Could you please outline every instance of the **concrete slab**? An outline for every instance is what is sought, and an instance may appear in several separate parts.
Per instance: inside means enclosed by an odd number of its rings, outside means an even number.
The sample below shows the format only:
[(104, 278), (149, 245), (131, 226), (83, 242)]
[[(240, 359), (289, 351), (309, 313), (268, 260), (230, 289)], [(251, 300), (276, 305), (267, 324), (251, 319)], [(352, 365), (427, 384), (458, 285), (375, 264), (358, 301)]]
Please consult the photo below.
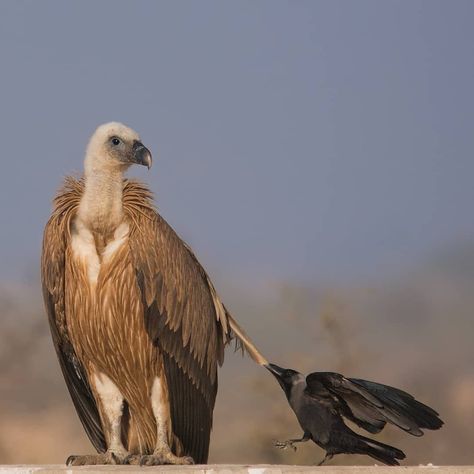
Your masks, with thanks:
[(130, 466), (93, 466), (69, 467), (62, 465), (1, 465), (0, 474), (80, 474), (84, 473), (91, 474), (101, 474), (111, 471), (129, 474), (143, 474), (147, 472), (157, 471), (161, 474), (308, 474), (312, 473), (325, 474), (426, 474), (434, 473), (439, 474), (474, 474), (474, 466), (435, 466), (431, 465), (421, 466), (403, 466), (399, 467), (377, 466), (302, 466), (280, 465), (209, 465), (142, 467)]

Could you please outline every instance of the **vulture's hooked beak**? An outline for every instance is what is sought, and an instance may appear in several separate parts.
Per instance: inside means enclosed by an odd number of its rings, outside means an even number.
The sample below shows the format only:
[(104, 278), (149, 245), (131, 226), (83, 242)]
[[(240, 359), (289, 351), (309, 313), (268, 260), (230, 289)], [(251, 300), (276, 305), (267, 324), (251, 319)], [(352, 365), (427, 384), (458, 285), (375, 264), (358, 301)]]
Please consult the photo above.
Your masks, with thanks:
[(132, 161), (133, 163), (145, 166), (150, 169), (152, 162), (152, 156), (150, 151), (139, 141), (135, 141), (133, 145), (133, 152)]

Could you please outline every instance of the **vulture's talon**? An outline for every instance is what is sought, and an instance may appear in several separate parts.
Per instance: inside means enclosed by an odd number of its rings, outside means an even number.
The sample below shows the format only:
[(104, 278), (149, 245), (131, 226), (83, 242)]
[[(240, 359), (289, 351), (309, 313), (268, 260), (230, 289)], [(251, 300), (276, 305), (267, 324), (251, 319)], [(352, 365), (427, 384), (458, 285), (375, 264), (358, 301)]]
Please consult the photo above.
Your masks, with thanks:
[(115, 453), (110, 451), (106, 451), (108, 452), (98, 454), (84, 455), (72, 455), (67, 458), (66, 463), (67, 466), (74, 466), (97, 465), (119, 465), (125, 463), (125, 458), (122, 458)]
[(183, 463), (189, 465), (194, 465), (195, 463), (193, 458), (189, 456), (185, 456), (181, 458), (186, 461)]
[(129, 455), (125, 460), (127, 464), (133, 465), (146, 466), (169, 465), (189, 465), (194, 464), (194, 460), (188, 456), (178, 457), (170, 452), (168, 453), (156, 453), (149, 455)]
[(68, 466), (71, 466), (75, 459), (76, 458), (79, 456), (75, 455), (70, 455), (67, 459), (65, 463), (67, 467)]
[(129, 465), (138, 465), (139, 463), (140, 455), (133, 454), (129, 454), (124, 460), (124, 464)]

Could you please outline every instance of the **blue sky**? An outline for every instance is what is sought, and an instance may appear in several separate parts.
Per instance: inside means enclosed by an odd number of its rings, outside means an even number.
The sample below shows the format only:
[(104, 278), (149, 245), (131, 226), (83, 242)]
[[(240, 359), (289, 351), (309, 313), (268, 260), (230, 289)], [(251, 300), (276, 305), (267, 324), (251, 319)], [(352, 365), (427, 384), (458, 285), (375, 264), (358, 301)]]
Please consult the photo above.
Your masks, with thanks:
[(474, 164), (474, 62), (473, 1), (280, 1), (276, 0), (246, 1), (17, 1), (0, 2), (0, 132), (2, 172), (0, 176), (0, 280), (19, 280), (38, 264), (42, 229), (50, 211), (50, 200), (65, 174), (81, 170), (84, 151), (89, 135), (103, 121), (119, 120), (136, 129), (155, 156), (152, 171), (134, 170), (131, 174), (147, 181), (155, 192), (160, 212), (193, 247), (210, 272), (246, 279), (338, 280), (379, 276), (420, 261), (439, 249), (473, 240)]

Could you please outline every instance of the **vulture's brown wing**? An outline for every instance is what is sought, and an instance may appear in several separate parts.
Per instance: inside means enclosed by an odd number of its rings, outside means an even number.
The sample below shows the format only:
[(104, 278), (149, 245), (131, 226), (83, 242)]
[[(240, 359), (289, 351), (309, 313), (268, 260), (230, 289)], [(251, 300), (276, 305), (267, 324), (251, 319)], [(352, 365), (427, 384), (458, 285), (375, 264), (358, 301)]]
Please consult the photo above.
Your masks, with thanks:
[(56, 208), (44, 231), (41, 270), (43, 295), (50, 326), (53, 341), (65, 381), (80, 419), (90, 440), (98, 452), (103, 452), (107, 449), (97, 407), (94, 399), (84, 370), (76, 356), (72, 346), (69, 340), (65, 318), (65, 307), (64, 300), (65, 284), (64, 280), (68, 224), (74, 205), (73, 196), (78, 193), (75, 187), (78, 181), (68, 179), (65, 187), (55, 200)]
[(161, 216), (151, 209), (135, 207), (140, 202), (134, 199), (130, 183), (125, 193), (125, 208), (129, 210), (131, 220), (135, 222), (130, 231), (130, 246), (145, 312), (145, 322), (148, 333), (163, 355), (167, 380), (169, 389), (173, 432), (179, 439), (184, 449), (184, 454), (191, 455), (197, 464), (207, 462), (213, 408), (217, 391), (217, 366), (223, 361), (224, 347), (230, 335), (225, 309), (218, 299), (207, 275), (188, 246), (183, 242)]

